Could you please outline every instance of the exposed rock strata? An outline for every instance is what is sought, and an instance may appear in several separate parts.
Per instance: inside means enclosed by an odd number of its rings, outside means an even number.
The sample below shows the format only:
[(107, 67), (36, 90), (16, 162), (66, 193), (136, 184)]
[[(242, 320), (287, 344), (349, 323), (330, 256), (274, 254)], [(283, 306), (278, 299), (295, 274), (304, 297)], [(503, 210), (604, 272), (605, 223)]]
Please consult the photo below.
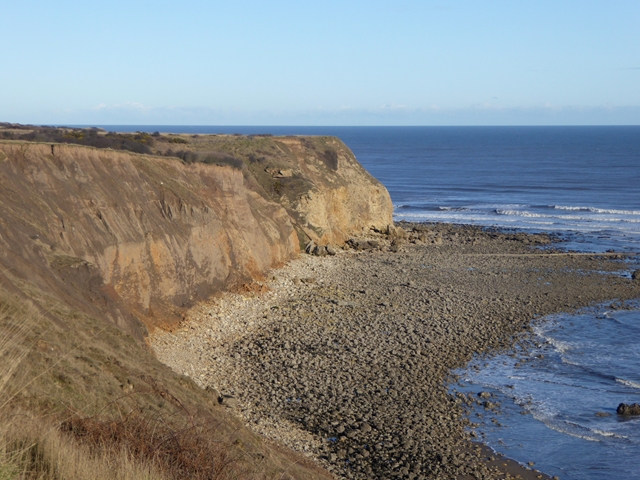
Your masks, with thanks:
[[(321, 231), (320, 239), (336, 241), (351, 233), (350, 221), (356, 230), (391, 221), (391, 206), (386, 190), (366, 173), (342, 143), (336, 140), (336, 150), (329, 150), (338, 163), (322, 170), (314, 153), (304, 153), (303, 139), (281, 140), (297, 150), (294, 179), (314, 187), (315, 198), (306, 209), (283, 201), (279, 204), (265, 192), (249, 169), (199, 163), (185, 164), (179, 160), (77, 146), (10, 142), (0, 142), (0, 261), (9, 276), (33, 284), (92, 314), (108, 317), (114, 323), (140, 339), (150, 326), (171, 326), (181, 320), (184, 309), (214, 293), (260, 277), (266, 270), (279, 266), (298, 254), (301, 230)], [(241, 143), (247, 139), (231, 137), (228, 141)], [(274, 162), (285, 153), (273, 153)]]
[[(257, 183), (264, 197), (279, 203), (287, 210), (299, 235), (301, 248), (310, 240), (323, 247), (331, 243), (341, 244), (353, 235), (367, 231), (371, 228), (383, 229), (392, 223), (392, 202), (386, 189), (361, 166), (347, 146), (335, 137), (311, 137), (289, 136), (285, 137), (258, 136), (203, 135), (195, 137), (179, 136), (185, 143), (180, 146), (206, 159), (225, 158), (236, 163), (243, 163)], [(171, 144), (156, 143), (156, 148), (165, 153), (172, 148)]]
[(255, 429), (320, 459), (342, 478), (455, 478), (459, 475), (473, 475), (477, 478), (503, 478), (489, 471), (481, 450), (472, 447), (464, 430), (466, 402), (487, 402), (487, 409), (498, 406), (483, 394), (469, 398), (448, 395), (446, 385), (451, 369), (463, 366), (474, 354), (509, 348), (526, 333), (533, 316), (570, 310), (614, 298), (624, 300), (640, 296), (637, 283), (621, 276), (599, 274), (629, 267), (597, 255), (575, 255), (532, 250), (529, 246), (547, 242), (544, 237), (487, 233), (475, 228), (416, 225), (408, 235), (397, 235), (392, 246), (384, 236), (351, 242), (357, 247), (363, 245), (371, 252), (342, 254), (323, 258), (307, 256), (276, 273), (269, 283), (270, 292), (259, 296), (233, 295), (192, 310), (188, 329), (155, 337), (153, 344), (158, 356), (177, 371), (191, 376), (196, 382), (237, 399), (233, 409)]

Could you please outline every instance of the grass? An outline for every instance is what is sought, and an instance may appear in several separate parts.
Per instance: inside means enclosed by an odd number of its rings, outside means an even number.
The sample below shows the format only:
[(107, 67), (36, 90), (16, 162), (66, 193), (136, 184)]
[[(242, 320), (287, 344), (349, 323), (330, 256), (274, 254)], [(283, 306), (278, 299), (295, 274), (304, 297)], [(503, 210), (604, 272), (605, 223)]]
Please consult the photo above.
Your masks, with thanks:
[[(35, 412), (25, 409), (16, 400), (36, 378), (26, 378), (18, 374), (21, 363), (36, 349), (42, 335), (33, 334), (42, 322), (42, 316), (39, 310), (29, 302), (14, 297), (0, 289), (0, 414), (0, 480), (27, 479), (49, 480), (176, 479), (180, 478), (223, 480), (242, 477), (242, 471), (221, 435), (217, 431), (220, 424), (213, 416), (199, 411), (191, 412), (179, 400), (155, 384), (155, 389), (170, 403), (177, 404), (177, 411), (160, 412), (146, 408), (133, 409), (123, 401), (116, 400), (93, 416), (86, 416), (70, 408), (65, 409), (57, 408), (54, 413)], [(37, 375), (43, 377), (74, 355), (72, 351)], [(121, 412), (119, 416), (103, 414), (108, 410)], [(148, 396), (150, 392), (142, 392), (138, 395)], [(137, 394), (122, 395), (122, 399)]]

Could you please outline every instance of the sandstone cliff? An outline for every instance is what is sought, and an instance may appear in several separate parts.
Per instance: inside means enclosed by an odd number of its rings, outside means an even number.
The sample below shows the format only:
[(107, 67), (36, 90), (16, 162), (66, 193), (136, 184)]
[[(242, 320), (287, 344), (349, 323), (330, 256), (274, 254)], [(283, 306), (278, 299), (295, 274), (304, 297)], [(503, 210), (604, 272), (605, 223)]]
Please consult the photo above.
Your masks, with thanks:
[(361, 167), (347, 147), (336, 139), (218, 137), (206, 136), (193, 147), (233, 155), (246, 163), (232, 166), (182, 162), (175, 159), (71, 145), (0, 142), (0, 261), (14, 286), (17, 280), (32, 284), (94, 314), (106, 315), (111, 321), (140, 340), (148, 327), (169, 326), (180, 320), (183, 309), (217, 291), (260, 277), (266, 271), (291, 259), (307, 241), (342, 243), (352, 234), (371, 227), (381, 228), (391, 223), (392, 206), (387, 191)]
[(302, 241), (310, 240), (323, 245), (330, 243), (342, 244), (353, 235), (372, 228), (383, 229), (392, 223), (393, 206), (387, 190), (362, 167), (353, 154), (339, 139), (331, 137), (285, 137), (271, 140), (280, 152), (265, 161), (249, 164), (255, 176), (268, 186), (273, 181), (273, 197), (287, 209), (293, 219)]
[[(290, 137), (213, 135), (191, 136), (182, 135), (171, 138), (181, 141), (180, 148), (199, 155), (205, 161), (239, 161), (246, 167), (257, 182), (264, 197), (280, 203), (287, 211), (300, 238), (301, 247), (309, 240), (324, 245), (330, 243), (341, 244), (351, 236), (373, 227), (383, 229), (392, 223), (393, 206), (387, 190), (362, 167), (348, 147), (336, 137)], [(157, 142), (153, 148), (165, 154), (173, 148), (173, 144)]]

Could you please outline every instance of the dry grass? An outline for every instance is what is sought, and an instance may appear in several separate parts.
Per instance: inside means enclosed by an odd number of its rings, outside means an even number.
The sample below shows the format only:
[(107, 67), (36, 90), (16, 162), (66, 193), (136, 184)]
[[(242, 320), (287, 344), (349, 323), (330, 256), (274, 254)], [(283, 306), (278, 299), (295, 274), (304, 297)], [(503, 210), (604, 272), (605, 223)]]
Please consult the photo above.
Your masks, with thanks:
[(123, 449), (134, 458), (145, 464), (155, 465), (163, 474), (165, 478), (178, 479), (187, 478), (195, 480), (223, 480), (237, 478), (239, 473), (234, 459), (225, 444), (215, 440), (217, 425), (215, 421), (186, 421), (176, 429), (175, 422), (170, 423), (160, 416), (145, 415), (140, 412), (134, 412), (119, 421), (112, 421), (90, 418), (69, 420), (63, 424), (63, 430), (67, 431), (84, 444), (99, 447), (101, 451), (111, 451), (115, 453)]
[(39, 318), (39, 313), (33, 305), (27, 302), (20, 302), (0, 290), (0, 410), (4, 408), (13, 395), (10, 388), (10, 383), (19, 364), (29, 352), (29, 346), (24, 344), (28, 335)]
[(0, 440), (0, 455), (2, 466), (0, 470), (0, 479), (77, 480), (106, 480), (125, 479), (130, 480), (167, 479), (163, 472), (152, 463), (142, 462), (124, 448), (105, 450), (100, 450), (78, 442), (73, 438), (63, 434), (55, 423), (41, 418), (18, 417), (6, 418), (2, 420), (9, 420), (3, 427)]
[(55, 480), (134, 479), (173, 479), (184, 478), (222, 480), (237, 478), (240, 474), (226, 446), (214, 440), (217, 423), (205, 415), (192, 416), (182, 405), (182, 414), (166, 418), (156, 412), (143, 413), (137, 410), (114, 420), (107, 417), (83, 417), (76, 414), (66, 418), (59, 411), (52, 417), (25, 411), (13, 401), (34, 379), (15, 376), (20, 365), (40, 339), (34, 332), (41, 324), (41, 314), (31, 303), (15, 298), (0, 289), (0, 480), (21, 479)]

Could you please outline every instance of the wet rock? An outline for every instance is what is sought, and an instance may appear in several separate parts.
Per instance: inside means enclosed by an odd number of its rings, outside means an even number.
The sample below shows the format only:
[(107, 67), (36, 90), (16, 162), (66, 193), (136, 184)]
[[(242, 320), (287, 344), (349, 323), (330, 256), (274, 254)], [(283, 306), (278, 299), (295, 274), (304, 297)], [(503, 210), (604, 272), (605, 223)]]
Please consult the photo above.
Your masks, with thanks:
[(620, 403), (616, 410), (617, 414), (622, 415), (627, 415), (631, 416), (640, 415), (640, 404), (635, 403), (631, 404)]

